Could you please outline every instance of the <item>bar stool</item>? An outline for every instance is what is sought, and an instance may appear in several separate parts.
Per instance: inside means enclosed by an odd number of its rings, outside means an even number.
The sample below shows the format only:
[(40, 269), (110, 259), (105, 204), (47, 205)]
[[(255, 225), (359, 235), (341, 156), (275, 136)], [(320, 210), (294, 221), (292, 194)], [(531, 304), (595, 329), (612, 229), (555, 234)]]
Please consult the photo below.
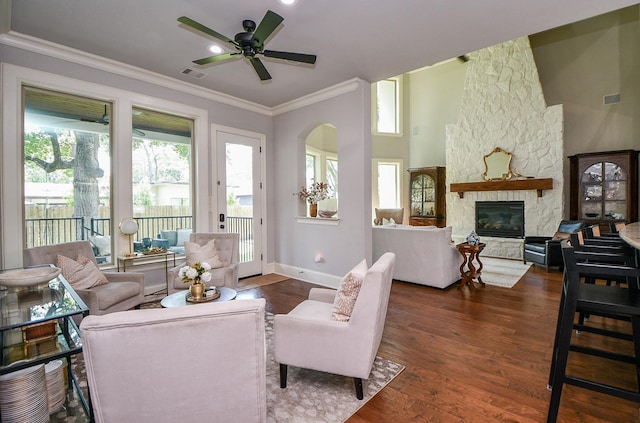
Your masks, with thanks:
[[(610, 275), (640, 279), (640, 269), (628, 266), (622, 266), (586, 263), (579, 263), (576, 258), (577, 254), (573, 247), (567, 245), (566, 241), (561, 245), (565, 266), (562, 291), (555, 337), (549, 381), (549, 387), (552, 391), (547, 418), (547, 423), (556, 421), (564, 384), (568, 384), (640, 403), (640, 392), (620, 388), (595, 381), (569, 375), (566, 372), (569, 351), (635, 364), (638, 380), (640, 380), (640, 298), (637, 287), (624, 288), (602, 285), (581, 283), (581, 275), (588, 275), (602, 280)], [(570, 344), (571, 340), (576, 312), (582, 312), (610, 316), (630, 318), (632, 325), (632, 335), (627, 335), (634, 345), (634, 356), (626, 355), (594, 348)], [(608, 336), (614, 336), (608, 333), (599, 333)]]

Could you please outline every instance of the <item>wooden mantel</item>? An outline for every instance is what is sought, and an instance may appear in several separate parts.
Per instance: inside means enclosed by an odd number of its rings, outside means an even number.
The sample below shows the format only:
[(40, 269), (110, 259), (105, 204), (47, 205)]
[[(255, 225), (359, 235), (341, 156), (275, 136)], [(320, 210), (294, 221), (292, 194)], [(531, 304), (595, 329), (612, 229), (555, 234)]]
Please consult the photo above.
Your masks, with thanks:
[(526, 179), (488, 181), (461, 183), (450, 183), (450, 192), (457, 192), (460, 198), (464, 198), (464, 192), (477, 191), (494, 191), (517, 190), (537, 190), (537, 197), (542, 197), (542, 191), (546, 189), (553, 189), (553, 178), (543, 178), (539, 179), (531, 178)]

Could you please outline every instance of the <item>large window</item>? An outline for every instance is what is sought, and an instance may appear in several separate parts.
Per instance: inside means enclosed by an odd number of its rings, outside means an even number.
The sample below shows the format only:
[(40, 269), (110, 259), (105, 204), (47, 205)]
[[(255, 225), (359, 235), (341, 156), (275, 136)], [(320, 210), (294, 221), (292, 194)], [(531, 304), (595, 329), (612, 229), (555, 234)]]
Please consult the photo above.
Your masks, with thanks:
[(107, 102), (29, 87), (23, 87), (24, 109), (24, 194), (25, 246), (30, 247), (87, 239), (92, 242), (96, 256), (102, 263), (111, 261), (110, 217), (111, 189), (111, 104)]
[(373, 117), (374, 127), (374, 132), (381, 133), (398, 134), (401, 132), (400, 117), (400, 78), (392, 78), (380, 81), (374, 84), (375, 112)]
[(402, 164), (402, 160), (382, 159), (374, 159), (372, 171), (372, 202), (373, 204), (372, 213), (374, 208), (402, 208), (401, 188), (403, 183), (401, 176)]
[(192, 131), (193, 123), (191, 119), (136, 107), (132, 112), (132, 175), (133, 211), (139, 227), (134, 246), (138, 249), (143, 249), (155, 238), (167, 239), (169, 248), (178, 253), (183, 253), (183, 242), (192, 228), (192, 195), (191, 182), (192, 170), (191, 161)]

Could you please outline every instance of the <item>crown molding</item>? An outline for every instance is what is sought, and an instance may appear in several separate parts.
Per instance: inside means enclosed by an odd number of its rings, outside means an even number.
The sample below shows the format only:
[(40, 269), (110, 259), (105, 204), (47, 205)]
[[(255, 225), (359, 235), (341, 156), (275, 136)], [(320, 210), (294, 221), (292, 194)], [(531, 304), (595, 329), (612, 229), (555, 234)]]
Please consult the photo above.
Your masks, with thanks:
[(354, 78), (316, 92), (282, 104), (272, 108), (225, 94), (124, 63), (23, 34), (13, 31), (0, 35), (0, 43), (12, 47), (93, 68), (99, 70), (158, 85), (188, 94), (200, 97), (271, 117), (307, 106), (356, 90), (363, 80), (359, 78)]
[(192, 95), (204, 98), (265, 115), (272, 116), (271, 108), (199, 86), (137, 67), (89, 53), (16, 32), (12, 31), (5, 34), (0, 34), (0, 43), (20, 49), (90, 67), (99, 70), (162, 86)]
[(341, 95), (354, 91), (358, 88), (359, 84), (365, 80), (358, 78), (354, 78), (299, 98), (274, 107), (271, 109), (274, 116), (307, 106)]

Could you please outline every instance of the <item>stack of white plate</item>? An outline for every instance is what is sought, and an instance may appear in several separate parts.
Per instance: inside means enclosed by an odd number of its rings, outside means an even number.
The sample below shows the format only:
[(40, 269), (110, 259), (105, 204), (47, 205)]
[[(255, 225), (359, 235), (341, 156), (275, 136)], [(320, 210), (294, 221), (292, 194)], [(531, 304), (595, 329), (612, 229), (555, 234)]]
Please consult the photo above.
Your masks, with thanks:
[(39, 365), (0, 376), (0, 411), (3, 423), (14, 422), (49, 422), (49, 416), (47, 402), (46, 385), (44, 365)]
[(64, 369), (63, 362), (60, 360), (54, 360), (45, 365), (46, 386), (48, 402), (48, 410), (49, 414), (54, 413), (62, 407), (65, 401), (66, 395), (66, 390), (63, 373)]

